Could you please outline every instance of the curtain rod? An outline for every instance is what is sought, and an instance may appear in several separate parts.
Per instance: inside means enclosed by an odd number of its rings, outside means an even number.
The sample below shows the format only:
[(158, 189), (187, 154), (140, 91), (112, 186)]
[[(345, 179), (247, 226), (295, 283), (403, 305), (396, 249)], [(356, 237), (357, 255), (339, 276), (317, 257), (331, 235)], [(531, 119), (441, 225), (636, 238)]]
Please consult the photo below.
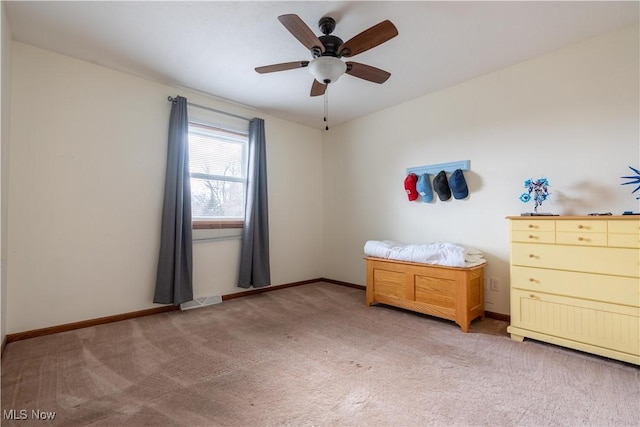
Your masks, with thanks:
[[(237, 115), (223, 111), (204, 106), (188, 102), (187, 101), (187, 105), (194, 107), (203, 109), (217, 113), (248, 121), (251, 121), (251, 119), (243, 116)], [(169, 95), (168, 100), (168, 101), (172, 102), (176, 99), (170, 96)]]

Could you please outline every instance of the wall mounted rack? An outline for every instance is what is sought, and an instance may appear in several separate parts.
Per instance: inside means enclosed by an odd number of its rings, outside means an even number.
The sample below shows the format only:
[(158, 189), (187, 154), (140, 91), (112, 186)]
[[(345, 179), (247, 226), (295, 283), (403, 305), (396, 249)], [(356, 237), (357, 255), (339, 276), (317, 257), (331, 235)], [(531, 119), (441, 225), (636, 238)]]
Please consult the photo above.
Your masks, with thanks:
[(460, 169), (463, 171), (468, 171), (470, 168), (470, 160), (465, 160), (461, 161), (452, 162), (436, 164), (422, 166), (412, 167), (406, 169), (406, 174), (414, 173), (419, 176), (425, 173), (431, 175), (435, 175), (443, 170), (448, 173), (453, 173), (456, 169)]

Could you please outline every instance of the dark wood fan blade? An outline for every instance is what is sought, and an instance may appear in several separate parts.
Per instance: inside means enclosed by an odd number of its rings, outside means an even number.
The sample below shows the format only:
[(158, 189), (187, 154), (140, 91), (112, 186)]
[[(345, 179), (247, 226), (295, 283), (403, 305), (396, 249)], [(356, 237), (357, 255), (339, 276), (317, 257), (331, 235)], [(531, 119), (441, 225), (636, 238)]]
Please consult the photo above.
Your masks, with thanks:
[(326, 90), (327, 86), (326, 84), (322, 84), (315, 79), (314, 78), (310, 94), (310, 96), (319, 96), (324, 94)]
[(324, 46), (317, 36), (313, 32), (296, 14), (286, 14), (278, 17), (278, 19), (287, 30), (299, 41), (306, 47), (311, 50), (315, 48), (319, 49), (321, 53), (325, 51)]
[(266, 66), (256, 67), (255, 71), (262, 74), (265, 73), (275, 72), (288, 70), (292, 69), (301, 68), (308, 66), (309, 61), (295, 61), (297, 62), (292, 62), (275, 64)]
[(389, 20), (385, 20), (353, 37), (341, 45), (338, 50), (341, 56), (351, 57), (377, 46), (385, 42), (398, 35), (397, 28)]
[(347, 69), (346, 73), (359, 78), (369, 81), (381, 84), (385, 82), (389, 78), (391, 74), (389, 72), (367, 65), (355, 62), (347, 61)]

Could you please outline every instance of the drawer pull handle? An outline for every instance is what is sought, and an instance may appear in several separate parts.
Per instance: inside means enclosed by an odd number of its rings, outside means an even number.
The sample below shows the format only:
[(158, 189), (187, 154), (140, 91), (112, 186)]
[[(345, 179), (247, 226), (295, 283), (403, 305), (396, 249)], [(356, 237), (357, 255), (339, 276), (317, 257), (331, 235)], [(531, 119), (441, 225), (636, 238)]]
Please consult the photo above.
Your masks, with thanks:
[(533, 254), (529, 254), (529, 258), (535, 258), (535, 255)]
[(584, 241), (584, 238), (583, 237), (579, 237), (578, 240), (579, 241)]
[(533, 294), (530, 294), (530, 298), (535, 298), (537, 297)]
[(536, 237), (533, 235), (529, 235), (528, 237), (529, 239), (533, 239)]
[(533, 278), (529, 278), (529, 282), (535, 282), (535, 279)]
[(535, 228), (535, 225), (531, 224), (530, 225), (529, 223), (528, 228)]

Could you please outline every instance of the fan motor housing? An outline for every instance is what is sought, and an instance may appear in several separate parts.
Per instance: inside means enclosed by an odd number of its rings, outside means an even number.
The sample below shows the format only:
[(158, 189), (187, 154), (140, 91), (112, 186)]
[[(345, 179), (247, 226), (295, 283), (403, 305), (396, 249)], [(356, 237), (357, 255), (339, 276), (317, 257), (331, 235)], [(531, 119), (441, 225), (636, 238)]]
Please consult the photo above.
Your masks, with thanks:
[(338, 51), (339, 47), (343, 44), (343, 40), (336, 36), (331, 35), (335, 28), (336, 24), (335, 19), (329, 16), (325, 16), (319, 20), (318, 25), (321, 31), (325, 35), (317, 37), (322, 43), (326, 51), (322, 52), (318, 49), (312, 49), (312, 54), (314, 58), (322, 56), (329, 56), (338, 58), (341, 56)]
[(324, 35), (319, 37), (319, 39), (322, 43), (324, 45), (325, 49), (324, 53), (313, 52), (314, 57), (323, 56), (327, 56), (340, 57), (338, 50), (343, 43), (342, 39), (336, 36), (332, 35)]

